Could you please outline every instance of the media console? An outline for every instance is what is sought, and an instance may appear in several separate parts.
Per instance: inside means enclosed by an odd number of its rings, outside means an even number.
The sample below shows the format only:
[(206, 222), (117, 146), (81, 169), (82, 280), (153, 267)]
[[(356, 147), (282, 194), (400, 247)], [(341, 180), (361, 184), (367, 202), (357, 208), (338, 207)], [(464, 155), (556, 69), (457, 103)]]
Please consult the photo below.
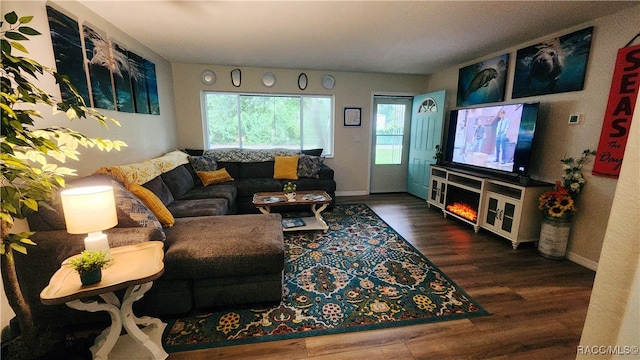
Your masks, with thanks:
[(439, 165), (432, 165), (430, 175), (430, 184), (427, 202), (429, 207), (434, 206), (442, 209), (444, 217), (451, 216), (471, 225), (477, 233), (481, 227), (511, 241), (513, 249), (517, 249), (520, 243), (538, 241), (539, 237), (542, 216), (538, 207), (538, 198), (544, 192), (552, 189), (552, 184), (528, 179), (524, 181), (516, 181), (504, 177)]

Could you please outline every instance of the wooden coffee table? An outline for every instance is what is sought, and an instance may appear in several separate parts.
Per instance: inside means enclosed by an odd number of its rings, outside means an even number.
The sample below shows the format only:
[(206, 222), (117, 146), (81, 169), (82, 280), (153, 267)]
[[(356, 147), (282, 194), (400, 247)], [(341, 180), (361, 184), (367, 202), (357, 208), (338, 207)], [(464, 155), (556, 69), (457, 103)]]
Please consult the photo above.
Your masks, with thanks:
[[(332, 199), (325, 191), (319, 190), (313, 191), (300, 191), (296, 192), (295, 201), (288, 201), (282, 192), (263, 192), (255, 193), (252, 202), (262, 213), (269, 214), (272, 207), (277, 207), (301, 205), (309, 205), (314, 215), (313, 217), (304, 217), (300, 218), (305, 224), (301, 226), (289, 227), (283, 227), (283, 231), (320, 230), (326, 232), (328, 227), (321, 214), (332, 200)], [(283, 221), (291, 220), (287, 218)]]

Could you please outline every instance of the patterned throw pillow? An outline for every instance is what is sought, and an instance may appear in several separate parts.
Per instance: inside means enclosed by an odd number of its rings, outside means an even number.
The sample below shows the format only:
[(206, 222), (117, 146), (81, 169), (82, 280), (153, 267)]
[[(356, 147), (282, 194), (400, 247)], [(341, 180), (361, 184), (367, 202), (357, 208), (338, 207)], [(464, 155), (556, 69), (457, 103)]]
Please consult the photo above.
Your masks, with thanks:
[(119, 216), (117, 227), (131, 227), (131, 221), (141, 227), (157, 228), (163, 240), (167, 238), (162, 230), (162, 225), (152, 211), (136, 196), (122, 185), (116, 181), (112, 181), (116, 203), (118, 209), (118, 213), (124, 214), (124, 218)]
[(299, 178), (319, 178), (319, 172), (323, 163), (323, 158), (316, 156), (301, 154), (299, 157), (298, 163), (297, 174)]
[(211, 155), (204, 155), (200, 156), (189, 156), (188, 158), (191, 165), (194, 171), (210, 171), (217, 170), (217, 162), (215, 156)]

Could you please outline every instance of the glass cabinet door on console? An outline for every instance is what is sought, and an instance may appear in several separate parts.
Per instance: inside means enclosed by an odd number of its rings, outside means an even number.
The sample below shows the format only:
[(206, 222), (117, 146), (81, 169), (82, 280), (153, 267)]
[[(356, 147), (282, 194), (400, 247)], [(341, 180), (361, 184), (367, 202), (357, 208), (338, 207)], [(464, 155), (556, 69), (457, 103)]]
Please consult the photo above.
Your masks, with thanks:
[(446, 182), (446, 172), (440, 169), (435, 168), (431, 167), (431, 175), (430, 184), (427, 202), (429, 206), (433, 205), (439, 208), (443, 209), (445, 204), (446, 198), (447, 183)]
[(514, 235), (517, 231), (518, 218), (516, 219), (517, 214), (519, 214), (519, 202), (494, 193), (488, 192), (487, 195), (487, 206), (484, 218), (484, 227), (502, 235), (509, 239), (514, 240)]
[(432, 177), (431, 182), (429, 199), (429, 203), (441, 208), (444, 206), (446, 195), (446, 183), (441, 180), (436, 179)]

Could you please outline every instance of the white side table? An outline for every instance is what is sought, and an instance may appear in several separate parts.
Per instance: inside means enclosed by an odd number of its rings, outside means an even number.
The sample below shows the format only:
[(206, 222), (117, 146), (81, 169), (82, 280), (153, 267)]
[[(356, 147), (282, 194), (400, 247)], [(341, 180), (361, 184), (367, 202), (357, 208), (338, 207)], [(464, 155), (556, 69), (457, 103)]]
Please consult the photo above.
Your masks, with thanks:
[[(64, 303), (71, 308), (92, 312), (107, 311), (110, 315), (113, 324), (96, 337), (95, 345), (90, 349), (95, 360), (121, 359), (146, 359), (163, 360), (169, 356), (162, 347), (161, 338), (166, 324), (159, 319), (148, 317), (137, 318), (132, 311), (132, 304), (141, 298), (152, 287), (153, 281), (161, 276), (164, 270), (163, 257), (163, 244), (157, 240), (138, 244), (114, 248), (110, 250), (113, 263), (102, 271), (102, 280), (98, 283), (87, 286), (82, 285), (78, 274), (70, 267), (66, 265), (72, 257), (64, 261), (61, 267), (51, 278), (49, 284), (40, 294), (41, 302), (46, 305), (55, 305)], [(113, 291), (127, 288), (121, 303)], [(105, 302), (91, 301), (84, 302), (80, 299), (98, 296)], [(120, 336), (123, 325), (127, 334)], [(145, 326), (141, 330), (138, 325)]]

